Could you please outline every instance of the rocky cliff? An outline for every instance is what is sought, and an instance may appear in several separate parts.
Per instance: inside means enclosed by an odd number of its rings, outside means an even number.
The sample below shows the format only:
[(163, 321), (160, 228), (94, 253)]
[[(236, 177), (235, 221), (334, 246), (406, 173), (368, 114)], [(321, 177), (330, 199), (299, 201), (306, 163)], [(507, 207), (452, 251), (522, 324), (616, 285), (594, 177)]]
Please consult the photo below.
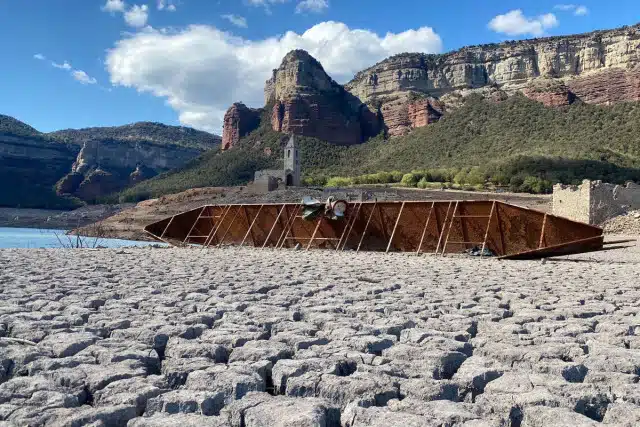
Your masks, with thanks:
[(70, 207), (77, 203), (66, 196), (74, 196), (84, 200), (92, 201), (173, 168), (181, 166), (208, 149), (219, 147), (220, 137), (192, 129), (145, 122), (116, 127), (67, 130), (44, 134), (13, 118), (0, 115), (0, 197), (0, 206), (10, 206), (58, 208)]
[(267, 81), (265, 89), (265, 104), (272, 107), (271, 122), (274, 130), (285, 133), (291, 133), (318, 138), (339, 145), (347, 145), (358, 144), (380, 132), (380, 122), (376, 114), (371, 112), (369, 108), (329, 77), (319, 62), (305, 51), (295, 50), (286, 55), (278, 69), (274, 70), (272, 78)]
[(106, 140), (92, 139), (84, 142), (70, 171), (58, 184), (57, 188), (58, 194), (72, 194), (84, 200), (94, 200), (134, 184), (144, 178), (149, 178), (158, 174), (183, 165), (200, 154), (204, 150), (176, 145), (164, 145), (143, 141), (128, 143), (116, 140)]
[(240, 138), (246, 135), (258, 127), (260, 123), (261, 109), (255, 109), (249, 108), (242, 103), (234, 103), (227, 111), (224, 117), (223, 125), (222, 148), (224, 150), (230, 148), (236, 144)]
[[(412, 96), (417, 94), (442, 100), (442, 109), (456, 108), (456, 99), (474, 92), (499, 98), (519, 92), (550, 105), (564, 105), (580, 100), (588, 103), (601, 104), (640, 100), (640, 79), (639, 66), (640, 26), (635, 26), (580, 35), (548, 38), (470, 47), (443, 55), (403, 54), (389, 58), (358, 74), (344, 87), (360, 100), (372, 106), (379, 106), (390, 135), (405, 134), (410, 128), (419, 126), (413, 123), (409, 112), (418, 108), (413, 103)], [(559, 83), (541, 87), (530, 87), (538, 80), (549, 80)]]

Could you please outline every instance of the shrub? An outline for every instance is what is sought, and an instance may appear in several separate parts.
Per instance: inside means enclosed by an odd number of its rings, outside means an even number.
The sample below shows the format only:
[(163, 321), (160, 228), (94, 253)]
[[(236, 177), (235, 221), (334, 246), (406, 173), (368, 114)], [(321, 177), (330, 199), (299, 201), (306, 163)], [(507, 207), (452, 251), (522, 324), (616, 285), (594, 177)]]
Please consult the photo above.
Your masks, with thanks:
[(329, 179), (328, 179), (325, 185), (327, 187), (333, 188), (338, 187), (347, 187), (353, 185), (353, 180), (352, 178), (344, 177), (333, 177)]
[(414, 187), (417, 185), (418, 181), (417, 177), (412, 173), (408, 173), (404, 175), (403, 176), (401, 180), (401, 185), (407, 187)]

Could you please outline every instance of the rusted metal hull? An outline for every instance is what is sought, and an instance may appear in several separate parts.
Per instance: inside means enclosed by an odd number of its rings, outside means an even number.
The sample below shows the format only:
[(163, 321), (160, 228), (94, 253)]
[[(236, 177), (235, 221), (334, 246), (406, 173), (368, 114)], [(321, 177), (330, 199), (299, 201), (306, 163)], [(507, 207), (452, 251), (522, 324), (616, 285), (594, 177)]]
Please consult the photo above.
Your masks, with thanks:
[(300, 245), (305, 249), (321, 249), (427, 253), (460, 253), (475, 247), (503, 258), (528, 259), (585, 252), (603, 249), (602, 229), (541, 212), (497, 201), (406, 201), (402, 202), (349, 202), (344, 219), (334, 220), (322, 216), (310, 222), (301, 217), (304, 204), (268, 204), (208, 205), (170, 217), (147, 226), (144, 230), (158, 239), (175, 245), (194, 244), (206, 247), (218, 247), (224, 245), (248, 245), (262, 248), (266, 247), (285, 248)]

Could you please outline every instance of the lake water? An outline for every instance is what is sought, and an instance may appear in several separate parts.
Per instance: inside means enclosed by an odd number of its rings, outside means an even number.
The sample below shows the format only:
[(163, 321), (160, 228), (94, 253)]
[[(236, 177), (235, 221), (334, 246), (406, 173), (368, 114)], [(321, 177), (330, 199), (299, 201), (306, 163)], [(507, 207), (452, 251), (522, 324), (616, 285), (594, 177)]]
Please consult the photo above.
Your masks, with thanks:
[[(0, 248), (54, 248), (69, 247), (69, 242), (64, 230), (21, 228), (6, 228), (0, 227)], [(156, 243), (113, 239), (98, 239), (97, 246), (113, 248), (132, 246), (145, 246)], [(86, 243), (85, 246), (94, 247), (95, 238), (83, 238)], [(72, 237), (74, 245), (76, 237)]]

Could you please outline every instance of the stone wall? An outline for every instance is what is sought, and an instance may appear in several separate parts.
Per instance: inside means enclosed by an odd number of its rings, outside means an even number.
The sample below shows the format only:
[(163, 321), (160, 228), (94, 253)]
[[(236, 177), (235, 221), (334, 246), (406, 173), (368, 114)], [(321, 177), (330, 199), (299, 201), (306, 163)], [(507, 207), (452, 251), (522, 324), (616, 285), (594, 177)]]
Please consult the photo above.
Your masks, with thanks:
[(580, 186), (568, 186), (560, 184), (554, 186), (553, 195), (553, 214), (578, 221), (596, 225), (604, 223), (608, 219), (623, 214), (629, 210), (640, 209), (640, 185), (629, 183), (622, 185), (604, 183), (597, 181), (584, 180)]
[(577, 186), (558, 184), (553, 187), (553, 214), (574, 220), (586, 223), (590, 223), (590, 181), (585, 180), (582, 185)]

